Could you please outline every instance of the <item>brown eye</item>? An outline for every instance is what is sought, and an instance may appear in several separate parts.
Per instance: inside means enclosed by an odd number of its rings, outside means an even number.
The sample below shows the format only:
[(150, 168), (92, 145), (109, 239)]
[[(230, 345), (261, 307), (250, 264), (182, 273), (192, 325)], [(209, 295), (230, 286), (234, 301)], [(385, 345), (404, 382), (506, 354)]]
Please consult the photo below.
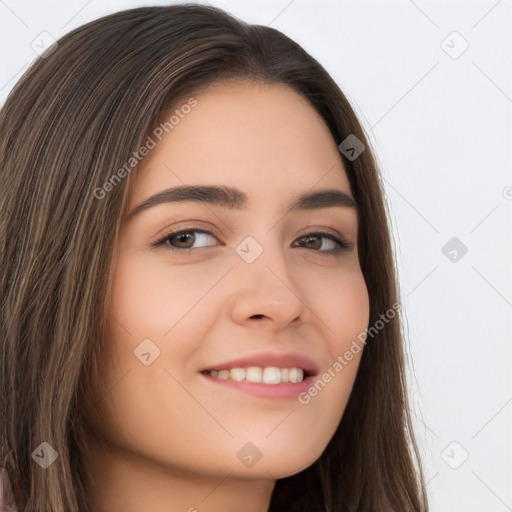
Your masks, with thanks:
[(307, 238), (303, 238), (307, 247), (313, 249), (319, 249), (322, 245), (321, 241), (321, 237), (305, 237)]
[(297, 240), (305, 241), (305, 245), (301, 246), (303, 247), (320, 252), (331, 253), (336, 253), (340, 251), (345, 251), (350, 249), (349, 244), (344, 240), (330, 233), (324, 232), (318, 232), (314, 233), (310, 233)]
[(203, 242), (210, 238), (217, 239), (214, 235), (206, 231), (193, 229), (189, 229), (167, 234), (162, 238), (152, 244), (153, 247), (164, 246), (171, 250), (180, 251), (195, 249), (194, 244), (201, 243), (203, 244), (196, 248), (198, 248), (215, 245), (215, 243), (202, 243)]
[[(192, 242), (192, 246), (195, 240), (195, 236), (189, 232), (187, 233), (182, 233), (168, 237), (168, 241), (170, 241), (172, 246), (174, 245), (180, 248), (185, 248), (189, 249)], [(171, 242), (174, 240), (174, 243)]]

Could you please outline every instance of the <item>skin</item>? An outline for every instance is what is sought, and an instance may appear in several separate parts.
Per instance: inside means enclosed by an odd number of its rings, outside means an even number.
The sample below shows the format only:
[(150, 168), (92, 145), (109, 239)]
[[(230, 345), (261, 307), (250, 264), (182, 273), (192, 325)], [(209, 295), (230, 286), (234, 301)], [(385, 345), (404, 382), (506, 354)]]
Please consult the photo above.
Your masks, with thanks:
[[(199, 202), (162, 203), (123, 220), (116, 248), (108, 306), (108, 334), (97, 371), (93, 372), (87, 426), (86, 493), (95, 511), (266, 512), (277, 479), (296, 474), (318, 459), (338, 426), (354, 382), (361, 354), (357, 354), (306, 406), (294, 399), (266, 399), (213, 383), (198, 372), (210, 365), (266, 351), (296, 351), (309, 356), (324, 373), (368, 325), (369, 309), (368, 295), (357, 252), (358, 219), (355, 208), (341, 206), (285, 213), (295, 194), (331, 187), (352, 195), (338, 148), (322, 118), (303, 97), (286, 86), (227, 82), (218, 84), (195, 96), (198, 103), (143, 160), (129, 191), (128, 212), (154, 194), (173, 186), (199, 184), (236, 186), (249, 196), (248, 208), (242, 212)], [(322, 228), (347, 240), (353, 248), (331, 255), (324, 251), (336, 245), (321, 236), (306, 244), (305, 235)], [(234, 250), (249, 235), (261, 245), (263, 253), (250, 265)], [(174, 228), (212, 231), (214, 236), (191, 232), (191, 240), (168, 239), (167, 244), (152, 249), (150, 244)], [(147, 367), (134, 356), (134, 350), (147, 337), (160, 349), (160, 355)], [(249, 441), (263, 454), (253, 467), (245, 467), (236, 454)], [(171, 241), (175, 247), (191, 247), (191, 251), (171, 252)]]

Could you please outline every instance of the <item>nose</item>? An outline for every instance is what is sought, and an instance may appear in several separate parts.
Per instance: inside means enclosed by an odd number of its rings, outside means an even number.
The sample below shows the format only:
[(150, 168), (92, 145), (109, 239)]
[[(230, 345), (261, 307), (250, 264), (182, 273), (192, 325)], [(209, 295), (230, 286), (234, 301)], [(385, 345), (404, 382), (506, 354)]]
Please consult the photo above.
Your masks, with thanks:
[(233, 300), (231, 310), (232, 321), (241, 325), (266, 324), (272, 331), (282, 329), (291, 324), (297, 325), (310, 321), (311, 311), (297, 281), (297, 276), (292, 275), (290, 266), (281, 247), (264, 247), (263, 253), (252, 263), (248, 263), (241, 258), (237, 260), (233, 278), (236, 282), (232, 295)]

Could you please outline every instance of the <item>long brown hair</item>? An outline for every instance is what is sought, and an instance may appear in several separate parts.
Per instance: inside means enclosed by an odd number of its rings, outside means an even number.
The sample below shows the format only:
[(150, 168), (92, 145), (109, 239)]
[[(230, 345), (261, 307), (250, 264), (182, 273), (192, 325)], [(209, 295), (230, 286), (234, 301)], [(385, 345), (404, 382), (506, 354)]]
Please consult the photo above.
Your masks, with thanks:
[[(36, 61), (17, 84), (0, 112), (0, 193), (1, 333), (1, 463), (8, 471), (19, 508), (52, 512), (88, 510), (83, 489), (80, 394), (88, 392), (85, 383), (104, 341), (107, 311), (105, 306), (114, 247), (134, 170), (99, 199), (96, 192), (143, 144), (162, 112), (220, 80), (251, 80), (256, 83), (285, 84), (304, 96), (324, 119), (337, 145), (352, 133), (367, 147), (356, 160), (341, 155), (358, 208), (359, 222), (358, 251), (370, 299), (370, 326), (398, 301), (390, 234), (381, 181), (367, 138), (346, 97), (322, 66), (293, 41), (275, 29), (245, 23), (217, 8), (190, 4), (161, 7), (145, 7), (118, 12), (86, 24), (61, 38), (56, 48)], [(269, 511), (360, 511), (399, 512), (427, 510), (425, 488), (408, 409), (400, 319), (394, 315), (365, 346), (351, 396), (337, 431), (318, 460), (304, 471), (276, 482)], [(46, 440), (58, 454), (56, 462), (44, 470), (32, 460), (32, 451)]]

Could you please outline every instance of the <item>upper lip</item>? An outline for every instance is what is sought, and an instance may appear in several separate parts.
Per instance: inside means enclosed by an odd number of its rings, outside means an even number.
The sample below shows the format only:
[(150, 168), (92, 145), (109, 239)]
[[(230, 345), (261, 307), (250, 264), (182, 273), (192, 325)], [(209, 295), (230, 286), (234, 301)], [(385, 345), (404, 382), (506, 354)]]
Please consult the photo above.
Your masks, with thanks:
[(204, 372), (215, 370), (230, 369), (234, 368), (256, 366), (264, 368), (267, 367), (290, 368), (294, 367), (303, 369), (307, 375), (316, 375), (318, 372), (318, 366), (307, 356), (299, 353), (291, 352), (282, 353), (268, 352), (263, 352), (253, 355), (216, 364), (202, 370)]

